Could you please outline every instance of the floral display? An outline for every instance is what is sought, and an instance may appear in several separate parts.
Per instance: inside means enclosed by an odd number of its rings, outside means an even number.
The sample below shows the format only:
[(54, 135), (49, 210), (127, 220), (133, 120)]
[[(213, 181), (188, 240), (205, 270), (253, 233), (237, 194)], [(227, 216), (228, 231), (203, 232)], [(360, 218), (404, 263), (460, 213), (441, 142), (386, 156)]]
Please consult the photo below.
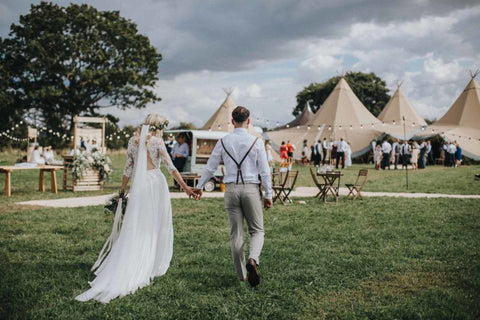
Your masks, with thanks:
[(98, 171), (100, 176), (100, 181), (107, 181), (112, 171), (111, 167), (110, 169), (111, 160), (108, 156), (103, 153), (99, 151), (95, 151), (90, 154), (83, 154), (75, 156), (72, 164), (72, 173), (75, 180), (81, 179), (83, 172), (89, 168), (91, 168)]

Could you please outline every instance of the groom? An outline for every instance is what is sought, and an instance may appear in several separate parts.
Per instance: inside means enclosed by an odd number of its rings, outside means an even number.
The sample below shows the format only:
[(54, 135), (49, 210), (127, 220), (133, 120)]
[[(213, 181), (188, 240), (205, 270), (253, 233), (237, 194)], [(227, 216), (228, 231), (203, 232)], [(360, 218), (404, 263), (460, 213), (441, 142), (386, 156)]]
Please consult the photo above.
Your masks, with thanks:
[[(263, 215), (260, 185), (262, 182), (265, 190), (264, 206), (267, 210), (273, 205), (270, 170), (263, 141), (249, 134), (247, 130), (250, 123), (249, 117), (250, 113), (248, 109), (238, 105), (232, 112), (232, 123), (235, 128), (233, 132), (218, 141), (210, 157), (194, 192), (201, 196), (204, 184), (212, 178), (222, 159), (226, 169), (226, 174), (223, 181), (226, 185), (225, 200), (225, 205), (230, 225), (230, 242), (233, 261), (238, 278), (242, 281), (248, 281), (252, 287), (259, 284), (258, 266), (259, 258), (264, 242)], [(250, 236), (250, 243), (249, 258), (246, 263), (244, 251), (244, 218), (247, 223)]]

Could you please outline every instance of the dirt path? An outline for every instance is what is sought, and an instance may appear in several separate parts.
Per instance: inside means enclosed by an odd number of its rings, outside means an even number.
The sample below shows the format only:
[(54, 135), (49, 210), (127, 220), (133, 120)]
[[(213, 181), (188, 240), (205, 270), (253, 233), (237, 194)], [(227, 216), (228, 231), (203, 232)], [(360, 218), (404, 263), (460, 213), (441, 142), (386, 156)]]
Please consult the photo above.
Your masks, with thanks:
[[(78, 207), (104, 205), (105, 203), (113, 194), (108, 195), (87, 197), (68, 198), (49, 200), (36, 200), (19, 202), (16, 204), (25, 205), (30, 205), (50, 207)], [(449, 198), (472, 199), (480, 199), (480, 195), (457, 195), (441, 194), (419, 193), (400, 193), (378, 192), (362, 192), (363, 197), (393, 197), (416, 198)], [(313, 187), (299, 187), (290, 195), (293, 197), (313, 197), (318, 193), (318, 189)], [(204, 193), (204, 198), (222, 198), (224, 193), (218, 192), (214, 192), (212, 193)], [(186, 199), (187, 197), (186, 193), (174, 192), (170, 194), (172, 199)], [(340, 195), (346, 196), (348, 192), (346, 188), (340, 188)]]

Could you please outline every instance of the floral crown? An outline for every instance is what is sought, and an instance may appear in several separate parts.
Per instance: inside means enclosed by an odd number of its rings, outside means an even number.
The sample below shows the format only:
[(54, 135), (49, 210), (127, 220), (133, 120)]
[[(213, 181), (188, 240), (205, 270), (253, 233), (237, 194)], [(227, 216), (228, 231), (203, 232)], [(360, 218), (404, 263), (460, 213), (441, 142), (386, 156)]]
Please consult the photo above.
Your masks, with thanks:
[(149, 127), (149, 131), (153, 132), (157, 130), (162, 130), (168, 126), (169, 122), (168, 120), (163, 120), (165, 121), (155, 123), (154, 125), (150, 125)]

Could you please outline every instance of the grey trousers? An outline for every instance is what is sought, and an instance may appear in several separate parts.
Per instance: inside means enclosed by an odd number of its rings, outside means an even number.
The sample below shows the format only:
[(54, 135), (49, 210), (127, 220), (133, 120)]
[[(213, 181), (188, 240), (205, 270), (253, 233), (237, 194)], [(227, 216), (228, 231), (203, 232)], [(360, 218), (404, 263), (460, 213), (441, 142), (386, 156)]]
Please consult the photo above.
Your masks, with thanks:
[(225, 201), (225, 205), (230, 225), (230, 240), (232, 256), (236, 273), (240, 280), (244, 280), (246, 276), (246, 262), (244, 250), (244, 218), (247, 222), (250, 237), (249, 258), (253, 258), (258, 264), (260, 255), (264, 241), (263, 216), (262, 200), (260, 196), (258, 184), (239, 184), (232, 183), (226, 184)]

